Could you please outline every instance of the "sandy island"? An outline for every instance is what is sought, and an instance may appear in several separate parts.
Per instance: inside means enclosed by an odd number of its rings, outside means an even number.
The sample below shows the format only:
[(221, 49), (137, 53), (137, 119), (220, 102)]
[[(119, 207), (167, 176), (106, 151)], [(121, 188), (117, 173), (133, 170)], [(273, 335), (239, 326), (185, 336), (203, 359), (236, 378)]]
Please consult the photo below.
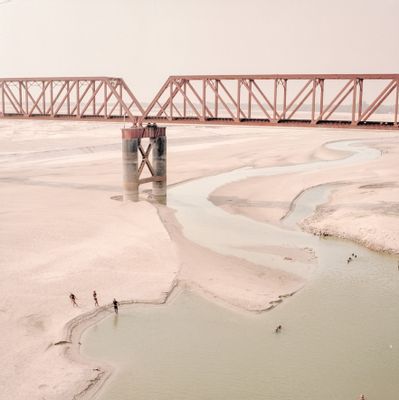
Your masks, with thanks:
[[(294, 292), (307, 283), (298, 276), (217, 254), (185, 239), (171, 210), (145, 201), (130, 204), (110, 199), (121, 194), (120, 124), (2, 121), (0, 125), (0, 185), (1, 189), (0, 226), (0, 264), (2, 275), (0, 294), (0, 346), (3, 369), (0, 378), (0, 399), (77, 399), (91, 396), (110, 371), (77, 356), (81, 329), (112, 312), (106, 306), (114, 297), (123, 302), (164, 302), (178, 282), (235, 306), (251, 310), (267, 309), (281, 296)], [(180, 127), (168, 127), (168, 183), (173, 184), (246, 166), (260, 167), (301, 163), (319, 159), (338, 159), (347, 155), (324, 148), (323, 143), (340, 140), (358, 140), (381, 150), (382, 156), (376, 160), (351, 167), (300, 173), (249, 179), (225, 185), (211, 194), (210, 200), (228, 212), (239, 213), (253, 219), (277, 224), (289, 211), (292, 200), (309, 187), (330, 182), (337, 182), (328, 202), (318, 207), (314, 214), (302, 222), (302, 228), (312, 232), (323, 232), (357, 241), (373, 249), (399, 254), (399, 202), (399, 184), (397, 179), (398, 133), (368, 130), (360, 131), (238, 127)], [(95, 309), (91, 295), (94, 288), (98, 294), (101, 309)], [(77, 296), (79, 307), (73, 309), (68, 298), (70, 291)], [(304, 253), (291, 252), (288, 257), (300, 260)], [(266, 247), (263, 251), (281, 251)]]

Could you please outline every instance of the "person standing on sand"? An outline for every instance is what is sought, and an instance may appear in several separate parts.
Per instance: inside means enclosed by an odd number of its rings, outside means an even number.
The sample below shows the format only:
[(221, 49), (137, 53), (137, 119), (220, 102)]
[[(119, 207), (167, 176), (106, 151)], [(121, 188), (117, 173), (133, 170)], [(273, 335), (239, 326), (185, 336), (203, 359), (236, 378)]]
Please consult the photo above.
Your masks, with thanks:
[(281, 325), (277, 326), (277, 328), (275, 329), (275, 333), (279, 333), (281, 331), (282, 327), (282, 325)]
[(118, 308), (119, 304), (117, 300), (114, 298), (113, 301), (113, 305), (115, 313), (118, 314)]
[(93, 297), (95, 305), (95, 307), (98, 307), (99, 305), (97, 297), (97, 294), (95, 290), (93, 292)]
[(69, 297), (74, 307), (77, 307), (78, 306), (76, 302), (77, 298), (76, 297), (73, 293), (70, 293)]

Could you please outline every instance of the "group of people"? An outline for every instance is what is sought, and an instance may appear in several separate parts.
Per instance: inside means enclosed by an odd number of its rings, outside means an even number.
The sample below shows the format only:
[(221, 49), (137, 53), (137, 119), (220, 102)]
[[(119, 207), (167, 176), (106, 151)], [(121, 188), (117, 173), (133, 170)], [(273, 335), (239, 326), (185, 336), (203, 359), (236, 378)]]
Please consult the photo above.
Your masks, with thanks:
[(322, 237), (326, 237), (330, 236), (329, 234), (325, 232), (320, 231), (318, 232), (313, 232), (313, 235), (316, 236)]
[[(78, 307), (77, 301), (77, 297), (72, 293), (70, 293), (69, 297), (73, 306), (74, 307)], [(119, 303), (114, 297), (112, 304), (113, 304), (114, 311), (117, 315), (118, 314), (119, 308)], [(94, 290), (92, 295), (93, 297), (95, 307), (99, 307), (99, 305), (96, 291)]]
[(347, 263), (349, 263), (355, 259), (356, 257), (357, 259), (357, 255), (354, 253), (352, 253), (350, 257), (347, 259)]

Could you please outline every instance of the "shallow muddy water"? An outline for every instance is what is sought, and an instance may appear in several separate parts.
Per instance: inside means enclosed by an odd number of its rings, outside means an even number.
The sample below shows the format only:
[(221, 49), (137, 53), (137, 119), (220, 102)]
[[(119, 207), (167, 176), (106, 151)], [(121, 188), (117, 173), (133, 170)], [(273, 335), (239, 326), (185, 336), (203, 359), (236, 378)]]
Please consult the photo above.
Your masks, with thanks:
[[(286, 263), (283, 258), (248, 249), (265, 243), (289, 247), (313, 246), (317, 254), (319, 265), (305, 288), (270, 312), (257, 314), (225, 308), (187, 291), (175, 293), (165, 306), (136, 305), (122, 309), (118, 317), (112, 316), (86, 331), (82, 339), (82, 354), (114, 366), (117, 370), (98, 396), (102, 400), (196, 399), (263, 400), (330, 400), (357, 399), (362, 392), (370, 399), (398, 400), (399, 392), (399, 276), (396, 260), (392, 257), (376, 254), (352, 243), (329, 239), (321, 239), (299, 231), (283, 229), (256, 222), (241, 216), (228, 214), (207, 200), (209, 193), (222, 184), (250, 176), (275, 174), (361, 162), (378, 156), (378, 152), (347, 142), (333, 145), (341, 149), (350, 148), (357, 153), (345, 159), (255, 170), (244, 169), (179, 185), (169, 190), (168, 205), (177, 210), (177, 217), (189, 239), (220, 253), (238, 256), (250, 261), (283, 269), (294, 268), (296, 273), (303, 275), (309, 271), (304, 263)], [(327, 200), (329, 185), (313, 188), (298, 197), (292, 211), (284, 221), (291, 229), (318, 204)], [(353, 251), (359, 256), (347, 265), (346, 260)], [(274, 334), (274, 328), (281, 323), (282, 333)]]

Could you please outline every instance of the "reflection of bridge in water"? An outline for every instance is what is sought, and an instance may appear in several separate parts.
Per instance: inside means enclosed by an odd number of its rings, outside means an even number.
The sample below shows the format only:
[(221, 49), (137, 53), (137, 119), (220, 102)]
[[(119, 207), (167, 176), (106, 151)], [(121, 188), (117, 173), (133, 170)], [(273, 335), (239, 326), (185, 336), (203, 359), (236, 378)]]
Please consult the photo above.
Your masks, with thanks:
[[(153, 182), (153, 194), (157, 197), (166, 196), (166, 142), (165, 129), (151, 124), (156, 123), (206, 124), (309, 127), (398, 129), (399, 74), (331, 74), (305, 75), (220, 75), (198, 76), (170, 76), (151, 102), (145, 107), (136, 98), (123, 79), (106, 77), (42, 78), (0, 78), (0, 118), (82, 121), (130, 121), (134, 127), (122, 130), (124, 169), (124, 187), (126, 199), (137, 199), (139, 183)], [(142, 140), (145, 136), (151, 140), (146, 149), (142, 145)], [(145, 168), (149, 171), (150, 177), (140, 179)], [(152, 163), (148, 160), (152, 151)]]

